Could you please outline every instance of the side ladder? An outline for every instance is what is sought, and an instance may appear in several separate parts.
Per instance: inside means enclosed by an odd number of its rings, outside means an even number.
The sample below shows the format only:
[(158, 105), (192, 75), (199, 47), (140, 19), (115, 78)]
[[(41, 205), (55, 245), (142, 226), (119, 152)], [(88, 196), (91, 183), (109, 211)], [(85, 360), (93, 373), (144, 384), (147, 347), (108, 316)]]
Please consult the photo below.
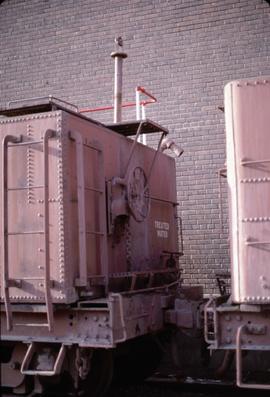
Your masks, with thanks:
[[(45, 271), (44, 278), (40, 280), (44, 282), (44, 288), (47, 323), (41, 324), (40, 323), (26, 324), (28, 326), (43, 326), (48, 327), (49, 331), (52, 331), (53, 325), (53, 307), (51, 293), (50, 264), (49, 237), (49, 197), (48, 193), (49, 183), (48, 156), (48, 142), (56, 133), (52, 130), (46, 130), (43, 137), (43, 140), (37, 141), (23, 141), (21, 136), (6, 135), (2, 141), (2, 224), (3, 246), (2, 252), (3, 274), (3, 289), (4, 301), (7, 323), (7, 330), (10, 331), (13, 327), (13, 319), (12, 306), (10, 300), (10, 287), (14, 287), (21, 288), (23, 279), (11, 279), (9, 276), (9, 261), (8, 238), (13, 233), (9, 233), (8, 226), (8, 193), (10, 189), (8, 187), (8, 149), (12, 146), (27, 146), (39, 144), (43, 143), (44, 169), (43, 176), (44, 182), (44, 186), (38, 186), (38, 188), (43, 187), (44, 191), (44, 213), (43, 230), (39, 232), (44, 235), (45, 259)], [(20, 190), (30, 188), (28, 187), (16, 187), (16, 190)], [(34, 185), (31, 189), (35, 189)], [(31, 278), (27, 278), (27, 280), (31, 280)]]
[[(76, 162), (77, 184), (79, 237), (79, 278), (76, 279), (76, 287), (85, 287), (88, 283), (87, 260), (86, 239), (88, 234), (96, 236), (99, 240), (100, 263), (102, 275), (105, 281), (105, 288), (107, 293), (108, 285), (108, 259), (107, 244), (106, 219), (105, 215), (106, 211), (105, 182), (104, 161), (102, 148), (96, 143), (92, 143), (84, 144), (82, 136), (79, 132), (73, 130), (70, 134), (70, 138), (75, 141), (76, 149)], [(87, 191), (94, 192), (99, 195), (98, 206), (97, 210), (98, 216), (98, 230), (86, 230), (85, 211), (85, 192)], [(96, 152), (98, 156), (96, 172), (98, 186), (85, 186), (84, 163), (84, 145), (88, 148)]]

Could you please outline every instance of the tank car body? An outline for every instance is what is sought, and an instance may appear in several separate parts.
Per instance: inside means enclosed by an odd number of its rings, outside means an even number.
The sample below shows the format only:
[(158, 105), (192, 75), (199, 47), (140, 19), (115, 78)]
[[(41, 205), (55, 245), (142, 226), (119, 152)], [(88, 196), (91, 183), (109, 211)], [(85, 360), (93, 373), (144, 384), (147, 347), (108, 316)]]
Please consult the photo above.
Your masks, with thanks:
[(242, 377), (243, 368), (242, 357), (242, 351), (260, 351), (267, 352), (266, 361), (270, 366), (270, 216), (270, 140), (269, 136), (270, 114), (270, 76), (266, 77), (233, 81), (225, 86), (225, 112), (227, 147), (227, 174), (229, 194), (229, 220), (231, 267), (231, 297), (227, 302), (220, 304), (213, 299), (208, 302), (205, 309), (205, 317), (206, 339), (212, 349), (220, 349), (236, 352), (236, 367), (237, 383), (239, 387), (269, 389), (270, 385), (244, 383)]
[[(146, 119), (129, 123), (116, 123), (108, 127), (83, 116), (72, 106), (51, 97), (35, 101), (26, 101), (20, 106), (16, 103), (3, 111), (0, 123), (0, 136), (2, 141), (1, 162), (1, 211), (0, 215), (1, 267), (1, 338), (8, 353), (2, 364), (2, 386), (11, 388), (14, 393), (28, 392), (28, 378), (50, 379), (65, 371), (74, 372), (73, 381), (87, 379), (92, 351), (110, 351), (122, 342), (163, 330), (165, 325), (164, 310), (171, 302), (170, 288), (178, 284), (178, 259), (179, 255), (176, 205), (175, 164), (173, 158), (139, 143), (137, 138), (140, 133), (160, 133), (163, 138), (168, 130)], [(67, 357), (74, 364), (72, 368), (66, 368)], [(128, 135), (137, 135), (131, 140)]]
[(270, 261), (270, 229), (269, 225), (270, 219), (270, 147), (269, 132), (270, 116), (269, 112), (270, 96), (270, 82), (266, 79), (258, 79), (254, 81), (243, 81), (227, 85), (225, 89), (225, 101), (227, 133), (227, 170), (230, 200), (230, 231), (232, 275), (232, 300), (236, 303), (250, 303), (264, 305), (270, 305), (270, 269), (268, 265)]

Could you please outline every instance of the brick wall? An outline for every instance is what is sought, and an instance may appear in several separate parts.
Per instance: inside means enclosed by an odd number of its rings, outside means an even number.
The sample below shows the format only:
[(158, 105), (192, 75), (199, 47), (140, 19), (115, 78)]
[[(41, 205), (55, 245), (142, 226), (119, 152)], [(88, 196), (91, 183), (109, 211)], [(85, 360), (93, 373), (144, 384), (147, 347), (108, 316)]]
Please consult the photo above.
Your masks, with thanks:
[[(113, 80), (113, 62), (109, 55), (113, 48), (114, 35), (122, 35), (125, 41), (125, 49), (130, 57), (125, 61), (124, 100), (134, 100), (134, 87), (140, 83), (158, 97), (159, 102), (148, 109), (148, 117), (170, 128), (172, 137), (185, 149), (185, 153), (177, 162), (177, 176), (178, 196), (183, 222), (185, 256), (181, 261), (185, 283), (202, 283), (208, 293), (216, 292), (214, 279), (215, 271), (229, 268), (226, 228), (222, 233), (220, 226), (218, 185), (216, 171), (225, 164), (225, 140), (223, 114), (216, 108), (223, 103), (223, 86), (228, 80), (258, 75), (270, 74), (270, 7), (265, 0), (75, 0), (5, 0), (0, 7), (0, 76), (1, 106), (8, 100), (52, 94), (82, 106), (95, 106), (111, 104)], [(99, 114), (98, 119), (105, 121), (111, 119), (111, 114)], [(124, 117), (129, 118), (131, 112), (125, 112)], [(149, 141), (154, 144), (154, 137)]]

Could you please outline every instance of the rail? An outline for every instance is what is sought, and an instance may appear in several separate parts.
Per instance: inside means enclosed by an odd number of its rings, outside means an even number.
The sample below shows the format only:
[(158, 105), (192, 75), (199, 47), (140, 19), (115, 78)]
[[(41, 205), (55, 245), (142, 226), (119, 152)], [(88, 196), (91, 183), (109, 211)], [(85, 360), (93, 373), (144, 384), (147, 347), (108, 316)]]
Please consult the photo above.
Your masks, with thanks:
[[(208, 302), (206, 304), (204, 310), (204, 333), (205, 341), (216, 349), (217, 349), (218, 345), (217, 338), (218, 333), (217, 324), (217, 316), (214, 298), (210, 298)], [(209, 329), (209, 322), (210, 324), (209, 315), (211, 313), (212, 313), (212, 317), (211, 321), (213, 330), (212, 328), (211, 332)], [(209, 338), (211, 334), (212, 338)]]
[(47, 130), (44, 134), (43, 140), (44, 140), (43, 146), (44, 164), (44, 224), (44, 233), (45, 255), (45, 299), (47, 310), (47, 314), (48, 328), (51, 332), (53, 325), (53, 313), (51, 291), (50, 266), (50, 252), (49, 229), (49, 176), (49, 172), (48, 165), (49, 167), (48, 154), (48, 140), (56, 134), (53, 130)]
[[(134, 102), (127, 102), (122, 104), (121, 107), (123, 108), (136, 107), (136, 119), (138, 120), (142, 119), (140, 115), (142, 114), (142, 118), (145, 118), (145, 106), (149, 104), (157, 103), (157, 99), (143, 87), (137, 85), (136, 90), (136, 101)], [(113, 110), (115, 106), (102, 106), (104, 107), (87, 108), (83, 108), (79, 109), (79, 113), (90, 113), (102, 111)], [(148, 97), (150, 99), (146, 100), (141, 100), (140, 97), (140, 93)]]
[(74, 140), (76, 145), (76, 163), (77, 185), (78, 212), (78, 223), (79, 231), (78, 229), (79, 247), (79, 279), (76, 280), (76, 285), (82, 287), (87, 285), (87, 264), (86, 241), (86, 231), (85, 208), (85, 187), (84, 164), (84, 154), (83, 141), (82, 137), (80, 133), (76, 131), (72, 131), (70, 134), (70, 138)]
[(221, 232), (225, 231), (224, 230), (224, 225), (223, 210), (224, 212), (223, 205), (223, 200), (222, 185), (221, 178), (227, 178), (227, 169), (225, 166), (224, 168), (220, 168), (217, 172), (218, 174), (219, 192), (219, 201), (220, 219), (220, 224)]

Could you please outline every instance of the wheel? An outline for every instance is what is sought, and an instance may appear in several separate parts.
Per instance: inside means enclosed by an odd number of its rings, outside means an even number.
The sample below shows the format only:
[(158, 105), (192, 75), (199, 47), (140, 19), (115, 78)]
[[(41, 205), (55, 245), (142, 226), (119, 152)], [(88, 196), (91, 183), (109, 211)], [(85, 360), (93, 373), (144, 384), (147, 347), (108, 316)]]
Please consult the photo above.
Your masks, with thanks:
[[(64, 397), (68, 395), (76, 397), (102, 397), (108, 389), (111, 383), (113, 374), (113, 356), (111, 350), (103, 349), (84, 349), (84, 351), (80, 353), (83, 360), (84, 365), (82, 365), (79, 372), (76, 361), (76, 349), (72, 349), (69, 353), (66, 363), (66, 367), (62, 374), (51, 377), (41, 377), (40, 380), (44, 390), (43, 397)], [(74, 379), (74, 374), (77, 374)]]
[(85, 380), (80, 380), (78, 392), (78, 396), (89, 397), (101, 397), (105, 394), (109, 387), (111, 383), (113, 375), (113, 355), (111, 350), (103, 349), (95, 349), (92, 356), (90, 365), (90, 369), (88, 374)]
[(115, 356), (114, 365), (115, 369), (114, 374), (114, 382), (119, 383), (130, 384), (142, 381), (154, 373), (160, 363), (162, 355), (160, 348), (152, 336), (143, 336), (127, 342), (120, 346), (118, 351), (115, 352)]

